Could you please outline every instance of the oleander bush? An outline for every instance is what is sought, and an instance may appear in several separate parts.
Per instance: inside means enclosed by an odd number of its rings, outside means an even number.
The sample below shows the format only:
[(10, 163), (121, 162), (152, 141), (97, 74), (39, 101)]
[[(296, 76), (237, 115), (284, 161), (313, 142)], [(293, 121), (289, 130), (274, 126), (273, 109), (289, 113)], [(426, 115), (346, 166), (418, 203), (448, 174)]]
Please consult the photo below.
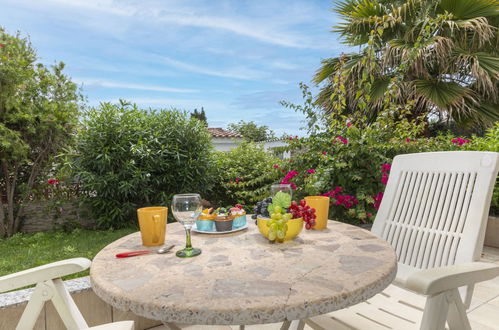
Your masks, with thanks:
[(190, 118), (186, 113), (174, 110), (143, 110), (134, 105), (121, 101), (117, 104), (103, 103), (97, 108), (92, 108), (86, 113), (78, 136), (74, 159), (75, 172), (88, 194), (86, 200), (90, 205), (99, 228), (115, 228), (124, 227), (136, 220), (136, 208), (154, 205), (169, 205), (174, 193), (198, 192), (202, 194), (210, 188), (212, 178), (211, 147), (211, 137), (202, 122), (194, 118)]
[(252, 212), (252, 207), (256, 202), (269, 195), (270, 191), (270, 185), (277, 182), (282, 175), (280, 168), (280, 159), (269, 153), (265, 152), (262, 146), (258, 144), (250, 142), (244, 142), (236, 148), (226, 152), (214, 151), (213, 158), (217, 168), (216, 179), (217, 184), (208, 196), (208, 198), (214, 205), (219, 206), (233, 205), (238, 203), (244, 206), (247, 212)]

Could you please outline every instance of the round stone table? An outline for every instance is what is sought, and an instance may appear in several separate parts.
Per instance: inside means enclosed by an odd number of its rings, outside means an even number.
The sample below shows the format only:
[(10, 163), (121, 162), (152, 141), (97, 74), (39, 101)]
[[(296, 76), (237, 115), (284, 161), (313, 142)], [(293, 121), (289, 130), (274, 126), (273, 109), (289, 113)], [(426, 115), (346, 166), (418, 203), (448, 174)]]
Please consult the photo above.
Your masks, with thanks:
[[(258, 228), (248, 216), (249, 229), (231, 234), (215, 235), (192, 233), (192, 245), (202, 249), (202, 255), (192, 258), (184, 259), (176, 257), (174, 253), (162, 254), (153, 253), (140, 256), (119, 259), (114, 256), (121, 252), (149, 249), (155, 252), (158, 248), (144, 248), (141, 244), (140, 233), (130, 234), (110, 244), (98, 253), (93, 260), (90, 273), (93, 290), (103, 300), (115, 307), (148, 318), (170, 323), (217, 325), (244, 325), (281, 322), (307, 318), (347, 307), (366, 300), (381, 291), (391, 283), (396, 273), (396, 255), (388, 243), (367, 231), (351, 225), (329, 221), (327, 230), (317, 231), (304, 229), (294, 241), (283, 243), (271, 243), (259, 233)], [(179, 223), (167, 225), (166, 245), (175, 244), (174, 250), (181, 249), (185, 243), (185, 231)]]

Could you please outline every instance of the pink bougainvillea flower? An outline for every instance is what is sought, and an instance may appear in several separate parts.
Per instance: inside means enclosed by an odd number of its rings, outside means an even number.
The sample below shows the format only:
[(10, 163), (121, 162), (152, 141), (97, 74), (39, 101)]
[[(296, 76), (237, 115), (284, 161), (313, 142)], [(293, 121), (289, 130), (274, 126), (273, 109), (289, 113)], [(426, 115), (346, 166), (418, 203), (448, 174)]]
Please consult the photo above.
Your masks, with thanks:
[(48, 178), (47, 183), (51, 185), (55, 185), (59, 183), (59, 180), (54, 178), (50, 179), (49, 180)]
[(235, 181), (238, 182), (244, 180), (241, 178), (235, 178)]
[(452, 139), (451, 142), (458, 145), (458, 146), (462, 146), (463, 144), (470, 143), (471, 141), (466, 139), (458, 138), (454, 139)]
[(383, 164), (381, 166), (381, 171), (385, 173), (386, 172), (390, 171), (391, 169), (391, 164), (387, 163)]
[(293, 138), (291, 137), (286, 138), (289, 140), (293, 140)]
[(307, 173), (311, 174), (315, 173), (315, 169), (309, 169), (308, 168)]
[(374, 201), (373, 206), (376, 210), (378, 210), (380, 206), (383, 196), (383, 192), (379, 192), (376, 196), (373, 196)]
[(292, 189), (295, 190), (297, 189), (297, 187), (294, 183), (290, 183)]
[(334, 199), (336, 201), (333, 201), (336, 206), (343, 206), (347, 209), (351, 208), (354, 205), (358, 204), (359, 201), (354, 197), (356, 196), (347, 195), (343, 195), (339, 193), (343, 190), (342, 189), (341, 187), (336, 187), (335, 189), (321, 195), (329, 197)]
[(347, 144), (348, 142), (348, 140), (341, 136), (337, 136), (336, 139), (341, 141), (343, 144)]
[(321, 153), (324, 155), (327, 155), (327, 152), (325, 151)]
[(348, 122), (346, 125), (347, 127), (351, 127), (352, 125), (352, 123)]
[(279, 165), (278, 164), (274, 164), (273, 167), (277, 169), (278, 167), (279, 169)]
[(290, 180), (297, 175), (298, 175), (298, 172), (296, 171), (289, 171), (286, 175), (281, 182), (281, 184), (294, 184), (288, 180)]
[(372, 217), (372, 213), (367, 213), (368, 218), (369, 217)]
[(406, 143), (410, 143), (411, 141), (411, 139), (410, 138), (406, 138), (405, 141)]
[(383, 173), (382, 177), (381, 178), (381, 182), (385, 185), (387, 184), (388, 180), (388, 175), (387, 173)]

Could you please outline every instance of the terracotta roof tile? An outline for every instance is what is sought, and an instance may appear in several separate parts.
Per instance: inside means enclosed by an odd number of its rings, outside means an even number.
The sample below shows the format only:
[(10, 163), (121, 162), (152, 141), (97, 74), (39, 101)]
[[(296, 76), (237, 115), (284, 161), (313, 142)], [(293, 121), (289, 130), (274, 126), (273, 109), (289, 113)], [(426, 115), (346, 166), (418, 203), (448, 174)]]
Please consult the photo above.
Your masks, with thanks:
[(219, 128), (208, 128), (208, 130), (214, 138), (241, 138), (245, 137), (243, 135)]

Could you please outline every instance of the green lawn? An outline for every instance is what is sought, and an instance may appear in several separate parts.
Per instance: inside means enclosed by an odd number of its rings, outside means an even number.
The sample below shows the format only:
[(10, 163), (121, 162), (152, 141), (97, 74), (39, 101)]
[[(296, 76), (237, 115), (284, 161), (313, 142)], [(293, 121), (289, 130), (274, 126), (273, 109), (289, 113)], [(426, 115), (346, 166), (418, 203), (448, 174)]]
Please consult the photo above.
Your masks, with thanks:
[[(17, 234), (10, 238), (4, 239), (0, 239), (0, 276), (64, 259), (78, 257), (85, 257), (91, 259), (104, 247), (113, 241), (137, 230), (132, 228), (109, 231), (85, 230), (77, 229), (69, 233), (63, 232), (50, 232), (31, 234)], [(65, 277), (64, 279), (74, 278), (88, 275), (89, 271), (87, 271)]]

